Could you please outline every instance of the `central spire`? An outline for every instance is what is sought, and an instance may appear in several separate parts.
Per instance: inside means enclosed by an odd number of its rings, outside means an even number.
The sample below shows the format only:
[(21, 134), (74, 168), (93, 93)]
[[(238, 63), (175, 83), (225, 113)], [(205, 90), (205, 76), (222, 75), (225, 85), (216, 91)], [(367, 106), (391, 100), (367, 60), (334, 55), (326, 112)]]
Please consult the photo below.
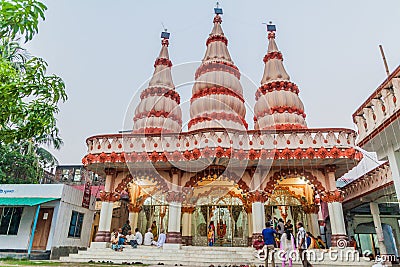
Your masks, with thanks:
[(275, 36), (276, 28), (274, 24), (267, 25), (269, 45), (267, 53), (263, 59), (265, 66), (260, 88), (256, 91), (256, 103), (254, 108), (255, 116), (254, 118), (256, 130), (262, 130), (275, 129), (279, 130), (307, 128), (305, 120), (304, 106), (298, 95), (299, 90), (296, 84), (290, 81), (290, 78), (285, 69), (283, 63), (283, 58), (282, 54), (279, 50), (275, 41)]
[(240, 83), (240, 73), (232, 60), (227, 47), (229, 41), (225, 36), (221, 26), (222, 20), (221, 16), (222, 10), (218, 6), (215, 10), (215, 16), (213, 20), (214, 26), (206, 42), (207, 48), (202, 63), (197, 70), (195, 74), (195, 83), (192, 89), (192, 94), (190, 108), (190, 113), (191, 119), (188, 125), (189, 130), (194, 130), (208, 128), (224, 128), (240, 130), (247, 130), (247, 124), (245, 120), (245, 110), (242, 87)]

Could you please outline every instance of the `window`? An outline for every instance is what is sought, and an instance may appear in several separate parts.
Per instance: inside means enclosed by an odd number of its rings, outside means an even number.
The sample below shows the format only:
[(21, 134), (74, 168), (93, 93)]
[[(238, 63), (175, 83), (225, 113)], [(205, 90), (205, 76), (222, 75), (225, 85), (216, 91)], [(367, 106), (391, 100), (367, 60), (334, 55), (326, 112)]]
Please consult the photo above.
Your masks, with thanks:
[(76, 169), (74, 175), (74, 181), (81, 181), (81, 170), (80, 169)]
[(0, 206), (0, 235), (17, 235), (23, 209), (22, 207), (5, 207), (1, 208)]
[(62, 180), (64, 181), (68, 181), (69, 179), (69, 170), (67, 169), (63, 169), (62, 172)]
[(84, 214), (76, 211), (72, 211), (72, 214), (69, 228), (68, 237), (79, 238), (80, 238), (81, 234), (82, 227)]

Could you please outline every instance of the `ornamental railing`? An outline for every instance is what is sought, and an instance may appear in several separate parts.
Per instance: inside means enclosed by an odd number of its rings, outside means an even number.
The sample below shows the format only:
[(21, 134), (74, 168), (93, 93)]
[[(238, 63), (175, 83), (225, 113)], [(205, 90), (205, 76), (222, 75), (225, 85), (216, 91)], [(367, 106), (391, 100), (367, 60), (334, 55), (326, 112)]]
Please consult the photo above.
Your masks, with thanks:
[[(142, 157), (154, 155), (156, 162), (164, 155), (176, 160), (185, 159), (196, 159), (209, 156), (239, 158), (237, 159), (280, 158), (288, 159), (315, 158), (355, 158), (357, 153), (354, 149), (356, 135), (354, 131), (347, 129), (325, 128), (323, 129), (308, 129), (285, 131), (236, 131), (216, 129), (207, 129), (175, 134), (117, 134), (92, 136), (86, 140), (88, 148), (86, 159), (100, 154), (105, 155), (112, 154), (116, 157), (122, 154), (134, 157)], [(147, 160), (143, 158), (141, 162)], [(85, 166), (89, 162), (84, 162)]]
[(357, 141), (359, 146), (363, 146), (367, 141), (375, 136), (380, 130), (380, 128), (384, 128), (393, 120), (394, 116), (398, 116), (400, 112), (400, 65), (370, 96), (357, 110), (353, 115), (353, 120), (357, 127), (359, 137)]

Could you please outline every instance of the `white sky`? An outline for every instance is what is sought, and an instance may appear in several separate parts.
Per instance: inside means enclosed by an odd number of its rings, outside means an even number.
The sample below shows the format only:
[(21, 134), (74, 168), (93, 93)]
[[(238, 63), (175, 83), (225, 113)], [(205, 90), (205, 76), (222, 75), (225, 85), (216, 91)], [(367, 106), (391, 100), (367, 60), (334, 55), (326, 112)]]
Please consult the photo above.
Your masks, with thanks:
[[(86, 151), (85, 140), (88, 136), (105, 133), (115, 133), (128, 126), (124, 124), (125, 113), (133, 97), (152, 73), (154, 61), (160, 51), (160, 34), (163, 22), (171, 33), (170, 46), (170, 56), (174, 65), (202, 60), (205, 50), (205, 42), (212, 27), (214, 1), (177, 1), (81, 0), (44, 0), (48, 8), (45, 22), (40, 25), (39, 34), (27, 46), (32, 54), (43, 57), (49, 64), (49, 73), (55, 73), (64, 79), (69, 100), (60, 106), (61, 112), (57, 117), (61, 135), (65, 143), (63, 149), (53, 152), (62, 164), (79, 164)], [(386, 77), (378, 46), (383, 44), (391, 71), (400, 63), (400, 37), (398, 29), (400, 22), (400, 1), (345, 0), (329, 1), (312, 0), (306, 1), (247, 1), (231, 0), (220, 2), (224, 11), (222, 27), (229, 41), (229, 52), (242, 74), (258, 85), (263, 73), (263, 58), (268, 48), (264, 22), (273, 21), (277, 26), (277, 43), (283, 54), (286, 70), (300, 89), (300, 96), (304, 104), (309, 127), (344, 127), (354, 129), (351, 115)], [(193, 79), (196, 63), (174, 72), (175, 84)], [(255, 87), (244, 85), (246, 100), (251, 108), (254, 102)], [(183, 102), (190, 99), (192, 88), (186, 86), (177, 88)], [(252, 126), (252, 114), (248, 109), (247, 122)], [(126, 115), (129, 121), (134, 117), (132, 112)], [(188, 113), (188, 105), (183, 105), (184, 113)]]

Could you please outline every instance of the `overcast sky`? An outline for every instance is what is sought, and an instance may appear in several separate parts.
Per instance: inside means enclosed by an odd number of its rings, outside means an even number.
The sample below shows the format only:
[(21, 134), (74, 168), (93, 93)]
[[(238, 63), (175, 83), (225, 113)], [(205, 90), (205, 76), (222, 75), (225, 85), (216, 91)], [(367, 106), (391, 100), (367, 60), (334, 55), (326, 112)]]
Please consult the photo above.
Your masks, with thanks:
[[(86, 151), (85, 139), (90, 136), (105, 133), (113, 133), (133, 127), (123, 121), (132, 121), (133, 113), (127, 110), (129, 105), (135, 107), (137, 103), (137, 92), (143, 89), (143, 85), (153, 72), (153, 65), (160, 49), (160, 36), (162, 22), (171, 33), (170, 46), (170, 58), (177, 69), (173, 71), (175, 85), (193, 80), (194, 72), (205, 51), (205, 42), (212, 27), (214, 1), (179, 1), (85, 0), (45, 0), (48, 9), (45, 22), (41, 23), (38, 35), (27, 46), (32, 54), (43, 57), (49, 64), (49, 73), (55, 73), (64, 79), (69, 100), (60, 106), (61, 111), (57, 117), (61, 135), (65, 143), (62, 149), (54, 152), (61, 164), (79, 164)], [(220, 2), (224, 11), (222, 27), (229, 41), (229, 50), (232, 58), (241, 71), (248, 108), (246, 120), (253, 129), (251, 109), (254, 104), (254, 93), (261, 80), (264, 65), (262, 60), (267, 50), (267, 36), (263, 22), (273, 21), (277, 26), (276, 42), (283, 54), (285, 67), (291, 78), (300, 87), (300, 96), (305, 106), (306, 118), (309, 127), (343, 127), (355, 129), (351, 115), (386, 77), (378, 45), (383, 44), (391, 71), (400, 63), (400, 38), (398, 27), (400, 23), (400, 1), (345, 0), (329, 1), (312, 0), (306, 1), (246, 1), (232, 0)], [(181, 95), (182, 102), (189, 101), (191, 94), (191, 86), (177, 86), (177, 90)], [(183, 106), (184, 114), (188, 114), (188, 106), (186, 102)]]

